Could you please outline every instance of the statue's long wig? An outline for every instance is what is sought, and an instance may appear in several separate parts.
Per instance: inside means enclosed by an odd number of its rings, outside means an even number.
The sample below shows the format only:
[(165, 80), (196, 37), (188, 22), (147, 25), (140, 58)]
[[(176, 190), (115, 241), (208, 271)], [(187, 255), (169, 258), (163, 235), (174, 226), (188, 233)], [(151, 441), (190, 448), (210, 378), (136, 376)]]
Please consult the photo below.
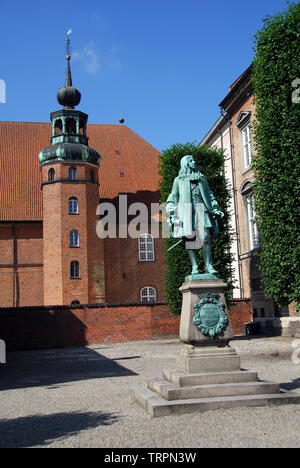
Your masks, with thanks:
[(183, 157), (182, 158), (180, 162), (180, 168), (178, 176), (181, 179), (188, 177), (192, 175), (195, 176), (197, 175), (199, 179), (202, 174), (197, 170), (198, 171), (192, 171), (188, 164), (188, 157), (189, 159), (193, 155), (187, 155)]

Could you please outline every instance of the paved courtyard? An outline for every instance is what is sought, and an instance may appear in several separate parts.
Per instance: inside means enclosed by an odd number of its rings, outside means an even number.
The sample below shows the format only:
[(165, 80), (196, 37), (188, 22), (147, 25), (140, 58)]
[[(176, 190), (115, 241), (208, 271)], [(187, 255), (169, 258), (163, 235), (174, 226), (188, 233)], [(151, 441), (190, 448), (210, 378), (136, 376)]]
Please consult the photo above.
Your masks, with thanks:
[[(300, 447), (300, 405), (291, 404), (280, 406), (239, 408), (169, 416), (152, 419), (131, 399), (130, 388), (137, 385), (146, 384), (148, 379), (161, 377), (163, 368), (175, 368), (175, 359), (182, 345), (178, 339), (159, 340), (113, 344), (102, 344), (84, 347), (48, 350), (9, 352), (7, 358), (8, 363), (0, 366), (0, 447), (92, 447), (115, 448), (165, 448), (242, 447)], [(241, 357), (242, 368), (257, 371), (261, 379), (280, 383), (282, 388), (300, 393), (300, 364), (297, 364), (300, 353), (292, 347), (293, 338), (255, 338), (251, 339), (238, 339), (230, 342)]]

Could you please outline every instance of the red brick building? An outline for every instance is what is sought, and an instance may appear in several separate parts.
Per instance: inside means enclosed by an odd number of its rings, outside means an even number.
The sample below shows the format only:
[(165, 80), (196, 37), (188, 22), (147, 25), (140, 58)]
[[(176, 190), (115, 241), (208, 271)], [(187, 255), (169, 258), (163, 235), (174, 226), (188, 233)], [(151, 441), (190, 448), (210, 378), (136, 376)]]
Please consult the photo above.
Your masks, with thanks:
[[(57, 99), (63, 108), (50, 114), (51, 124), (26, 122), (0, 122), (0, 307), (36, 306), (43, 305), (69, 305), (76, 301), (82, 304), (139, 302), (149, 300), (162, 301), (164, 270), (162, 240), (145, 235), (140, 238), (99, 238), (96, 229), (99, 217), (96, 213), (99, 203), (111, 202), (118, 208), (118, 194), (127, 195), (127, 207), (136, 202), (159, 203), (158, 178), (158, 166), (159, 152), (125, 125), (87, 125), (88, 115), (74, 108), (79, 104), (80, 94), (72, 84), (68, 55), (66, 85), (59, 90)], [(141, 227), (141, 234), (148, 234), (149, 225)]]
[[(163, 303), (165, 268), (163, 241), (161, 236), (153, 235), (151, 222), (156, 221), (155, 230), (159, 229), (159, 213), (150, 209), (160, 201), (158, 168), (159, 152), (125, 125), (87, 125), (88, 115), (76, 109), (81, 95), (72, 85), (68, 55), (66, 85), (58, 91), (57, 99), (62, 108), (50, 114), (51, 123), (13, 122), (0, 122), (0, 332), (9, 349), (27, 349), (146, 339), (178, 335), (180, 317), (174, 317)], [(243, 324), (250, 319), (250, 301), (237, 301), (230, 313), (235, 335), (243, 333)], [(99, 235), (99, 220), (112, 206), (115, 214), (114, 236)], [(141, 205), (148, 207), (148, 215), (140, 222), (139, 236), (128, 236), (128, 230)]]

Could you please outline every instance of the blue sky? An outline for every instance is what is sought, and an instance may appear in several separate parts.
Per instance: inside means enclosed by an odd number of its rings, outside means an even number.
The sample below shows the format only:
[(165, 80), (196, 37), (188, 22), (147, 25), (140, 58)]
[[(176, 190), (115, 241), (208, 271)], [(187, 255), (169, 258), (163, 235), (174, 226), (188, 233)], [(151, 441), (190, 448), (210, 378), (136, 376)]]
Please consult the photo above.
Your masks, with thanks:
[(0, 103), (0, 120), (49, 122), (49, 113), (60, 108), (55, 98), (58, 88), (64, 85), (66, 64), (65, 57), (65, 41), (67, 28), (72, 28), (71, 41), (71, 64), (73, 83), (81, 92), (82, 97), (79, 109), (89, 114), (89, 123), (118, 124), (120, 116), (125, 119), (125, 124), (160, 151), (174, 144), (201, 140), (220, 115), (218, 104), (227, 94), (229, 85), (250, 65), (253, 57), (253, 36), (262, 26), (264, 17), (285, 10), (287, 6), (286, 0), (253, 0), (246, 2), (235, 0), (100, 0), (73, 1), (0, 0), (0, 12), (1, 22), (0, 79), (6, 82), (6, 103)]

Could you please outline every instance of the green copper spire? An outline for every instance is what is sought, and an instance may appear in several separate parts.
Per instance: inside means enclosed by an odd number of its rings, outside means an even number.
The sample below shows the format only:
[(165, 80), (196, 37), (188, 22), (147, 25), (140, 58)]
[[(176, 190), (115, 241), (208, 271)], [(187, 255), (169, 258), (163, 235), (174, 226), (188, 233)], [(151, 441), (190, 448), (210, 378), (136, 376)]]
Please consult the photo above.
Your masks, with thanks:
[(70, 64), (71, 57), (70, 54), (70, 39), (69, 35), (71, 30), (69, 30), (67, 34), (66, 44), (67, 52), (66, 58), (67, 62), (67, 66), (65, 86), (59, 89), (57, 95), (57, 99), (59, 103), (66, 109), (72, 109), (80, 103), (81, 95), (79, 91), (72, 85), (72, 80)]
[(42, 150), (39, 155), (39, 162), (41, 166), (45, 164), (61, 161), (87, 162), (99, 167), (101, 157), (98, 151), (88, 146), (88, 138), (86, 132), (88, 115), (74, 108), (79, 104), (81, 97), (80, 92), (72, 85), (72, 81), (70, 65), (70, 40), (69, 36), (72, 30), (68, 30), (66, 42), (67, 44), (67, 69), (65, 86), (59, 89), (57, 95), (57, 101), (63, 106), (63, 109), (53, 112), (50, 115), (52, 126), (51, 146)]
[(71, 34), (71, 29), (69, 29), (67, 33), (67, 37), (66, 41), (67, 47), (66, 45), (67, 53), (66, 57), (67, 61), (67, 69), (66, 78), (65, 87), (72, 87), (72, 81), (70, 65), (70, 58), (71, 60), (70, 51), (70, 39), (69, 34)]

